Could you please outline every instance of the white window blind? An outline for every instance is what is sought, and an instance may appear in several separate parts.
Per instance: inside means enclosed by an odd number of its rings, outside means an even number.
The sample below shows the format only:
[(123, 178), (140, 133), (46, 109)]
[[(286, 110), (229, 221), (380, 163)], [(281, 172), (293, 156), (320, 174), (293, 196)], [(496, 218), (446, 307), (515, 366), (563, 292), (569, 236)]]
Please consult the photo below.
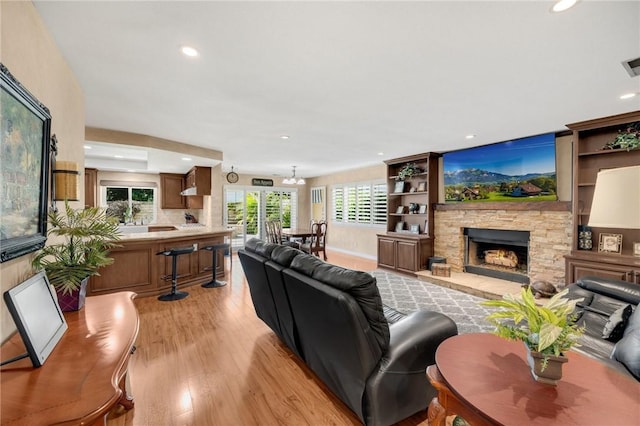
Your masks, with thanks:
[(382, 225), (386, 224), (387, 206), (387, 192), (386, 183), (357, 183), (340, 185), (332, 187), (332, 218), (334, 222), (356, 224), (369, 224)]

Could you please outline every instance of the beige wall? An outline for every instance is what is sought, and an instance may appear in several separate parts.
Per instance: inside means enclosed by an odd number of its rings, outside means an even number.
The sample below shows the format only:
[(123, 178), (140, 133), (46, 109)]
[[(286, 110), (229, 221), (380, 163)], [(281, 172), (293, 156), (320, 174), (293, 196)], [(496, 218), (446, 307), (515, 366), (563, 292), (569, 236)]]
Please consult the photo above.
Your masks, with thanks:
[(301, 223), (308, 223), (310, 216), (310, 196), (309, 192), (311, 187), (326, 186), (327, 216), (328, 220), (327, 243), (329, 250), (335, 250), (369, 258), (377, 258), (377, 234), (386, 232), (386, 226), (370, 226), (354, 225), (342, 223), (336, 224), (331, 221), (331, 195), (333, 186), (344, 183), (367, 182), (386, 179), (386, 165), (381, 161), (379, 165), (344, 171), (330, 175), (307, 179), (307, 195), (303, 205), (306, 216), (300, 218)]
[[(52, 116), (52, 134), (57, 134), (58, 144), (58, 159), (77, 162), (82, 170), (84, 166), (84, 99), (82, 91), (74, 75), (66, 63), (31, 2), (13, 2), (1, 1), (0, 6), (0, 60), (9, 70), (38, 100), (49, 108)], [(30, 263), (33, 255), (27, 255), (0, 264), (1, 289), (2, 293), (32, 275)], [(1, 313), (1, 336), (2, 342), (15, 331), (15, 326), (2, 302)], [(83, 205), (84, 199), (72, 204), (75, 208)], [(83, 199), (83, 180), (81, 179), (80, 195)]]

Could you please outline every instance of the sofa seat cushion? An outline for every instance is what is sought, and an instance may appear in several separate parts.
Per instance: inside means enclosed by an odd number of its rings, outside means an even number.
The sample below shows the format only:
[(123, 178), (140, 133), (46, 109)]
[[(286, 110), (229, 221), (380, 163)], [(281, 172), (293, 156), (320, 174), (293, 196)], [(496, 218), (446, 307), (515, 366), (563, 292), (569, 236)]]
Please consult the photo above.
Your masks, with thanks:
[(383, 313), (389, 324), (393, 324), (407, 317), (407, 315), (393, 308), (383, 304)]

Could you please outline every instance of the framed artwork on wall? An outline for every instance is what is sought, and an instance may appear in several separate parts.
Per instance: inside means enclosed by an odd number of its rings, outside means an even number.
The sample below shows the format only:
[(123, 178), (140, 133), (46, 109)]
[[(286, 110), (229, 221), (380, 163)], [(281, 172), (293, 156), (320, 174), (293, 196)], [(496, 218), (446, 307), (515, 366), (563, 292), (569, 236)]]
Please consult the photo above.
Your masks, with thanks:
[(0, 156), (2, 163), (0, 170), (0, 216), (2, 220), (0, 227), (0, 263), (24, 255), (42, 248), (46, 241), (46, 222), (49, 181), (49, 163), (51, 116), (47, 107), (42, 104), (0, 63), (0, 115), (2, 132), (0, 138)]

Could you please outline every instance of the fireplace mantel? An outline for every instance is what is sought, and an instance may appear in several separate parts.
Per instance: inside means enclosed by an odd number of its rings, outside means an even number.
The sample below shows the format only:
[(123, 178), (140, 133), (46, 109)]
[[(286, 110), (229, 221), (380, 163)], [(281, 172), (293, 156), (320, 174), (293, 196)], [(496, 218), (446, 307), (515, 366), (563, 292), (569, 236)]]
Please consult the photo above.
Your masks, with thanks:
[(555, 201), (535, 201), (533, 202), (464, 202), (443, 204), (443, 203), (436, 204), (436, 210), (440, 211), (463, 210), (493, 210), (516, 211), (571, 211), (571, 202)]

